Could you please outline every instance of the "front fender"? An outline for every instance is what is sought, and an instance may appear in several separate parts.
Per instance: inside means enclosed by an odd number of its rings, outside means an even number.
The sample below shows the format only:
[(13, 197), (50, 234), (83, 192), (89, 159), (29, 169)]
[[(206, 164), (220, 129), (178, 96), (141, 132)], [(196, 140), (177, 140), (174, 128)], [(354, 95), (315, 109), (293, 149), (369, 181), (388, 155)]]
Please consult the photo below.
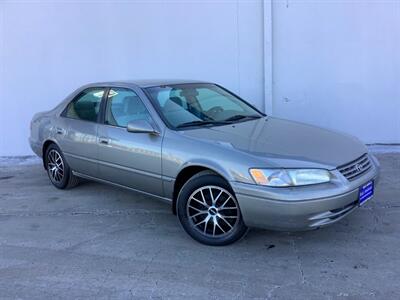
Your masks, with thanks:
[(221, 165), (216, 162), (211, 160), (198, 158), (199, 159), (195, 159), (188, 161), (181, 165), (175, 177), (183, 170), (187, 168), (188, 167), (193, 167), (193, 166), (206, 168), (216, 173), (228, 181), (233, 181), (234, 179), (228, 171)]

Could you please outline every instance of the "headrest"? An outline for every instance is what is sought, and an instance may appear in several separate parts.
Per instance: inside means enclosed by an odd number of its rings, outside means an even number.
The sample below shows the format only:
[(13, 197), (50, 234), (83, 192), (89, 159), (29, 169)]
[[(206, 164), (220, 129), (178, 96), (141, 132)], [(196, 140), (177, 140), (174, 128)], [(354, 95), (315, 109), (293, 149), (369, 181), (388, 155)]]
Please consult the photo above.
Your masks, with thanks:
[(184, 89), (180, 92), (180, 96), (185, 97), (189, 97), (198, 96), (199, 94), (197, 90), (195, 89)]
[(91, 102), (83, 101), (79, 101), (74, 103), (74, 108), (76, 113), (79, 117), (80, 118), (85, 120), (96, 121), (97, 117), (96, 111), (95, 108), (95, 103)]

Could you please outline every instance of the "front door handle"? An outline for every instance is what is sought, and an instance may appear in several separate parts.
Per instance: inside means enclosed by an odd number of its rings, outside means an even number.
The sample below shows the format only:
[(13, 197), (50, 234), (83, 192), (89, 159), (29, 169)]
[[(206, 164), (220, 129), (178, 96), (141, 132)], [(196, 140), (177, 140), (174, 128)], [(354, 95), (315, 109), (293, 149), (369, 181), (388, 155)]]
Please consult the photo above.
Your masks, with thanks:
[(108, 138), (104, 137), (100, 137), (99, 139), (99, 143), (103, 144), (108, 145), (110, 140)]

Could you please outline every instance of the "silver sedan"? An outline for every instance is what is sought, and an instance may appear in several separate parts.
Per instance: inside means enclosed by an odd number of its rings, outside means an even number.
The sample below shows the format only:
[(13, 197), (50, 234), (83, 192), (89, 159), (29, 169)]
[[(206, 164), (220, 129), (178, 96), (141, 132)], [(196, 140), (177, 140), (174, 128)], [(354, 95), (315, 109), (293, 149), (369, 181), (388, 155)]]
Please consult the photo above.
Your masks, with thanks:
[(74, 92), (52, 110), (35, 114), (31, 123), (30, 145), (34, 152), (43, 159), (43, 163), (52, 184), (61, 189), (73, 187), (79, 183), (79, 178), (94, 180), (141, 192), (170, 203), (173, 213), (177, 215), (185, 231), (194, 239), (207, 245), (227, 245), (243, 237), (250, 227), (292, 231), (314, 229), (336, 222), (370, 199), (373, 195), (379, 172), (379, 163), (360, 141), (351, 136), (304, 124), (267, 116), (236, 95), (217, 84), (194, 81), (155, 80), (151, 81), (104, 82), (83, 86)]

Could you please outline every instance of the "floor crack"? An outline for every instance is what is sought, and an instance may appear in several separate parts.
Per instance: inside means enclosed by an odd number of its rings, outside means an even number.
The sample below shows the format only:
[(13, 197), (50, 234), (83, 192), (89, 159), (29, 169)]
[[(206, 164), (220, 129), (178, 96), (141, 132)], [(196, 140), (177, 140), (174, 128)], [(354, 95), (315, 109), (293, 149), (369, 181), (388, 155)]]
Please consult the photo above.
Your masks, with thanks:
[(305, 277), (302, 263), (298, 250), (298, 248), (295, 241), (294, 236), (293, 238), (292, 236), (291, 241), (292, 248), (296, 256), (297, 263), (299, 272), (300, 273), (301, 283), (304, 284), (306, 283), (306, 281)]

